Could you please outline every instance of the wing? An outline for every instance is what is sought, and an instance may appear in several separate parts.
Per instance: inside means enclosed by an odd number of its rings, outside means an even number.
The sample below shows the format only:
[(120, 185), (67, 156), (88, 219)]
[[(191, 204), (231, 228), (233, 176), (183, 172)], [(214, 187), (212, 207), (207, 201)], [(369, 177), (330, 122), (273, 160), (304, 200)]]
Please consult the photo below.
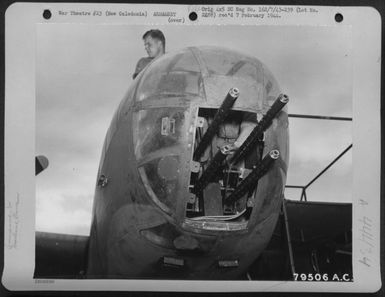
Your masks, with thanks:
[(86, 269), (87, 253), (87, 249), (89, 237), (85, 236), (50, 233), (40, 232), (36, 232), (36, 246), (35, 269), (34, 278), (55, 278), (59, 279), (64, 278), (83, 278)]
[[(344, 203), (308, 202), (285, 200), (284, 206), (272, 237), (268, 246), (259, 258), (252, 266), (249, 273), (253, 279), (292, 279), (293, 272), (300, 273), (341, 273), (341, 275), (347, 273), (351, 275), (352, 267), (352, 240), (351, 236), (352, 226), (352, 203)], [(284, 268), (277, 271), (276, 267)]]
[(334, 239), (347, 232), (351, 232), (352, 226), (352, 203), (337, 203), (315, 202), (305, 202), (286, 200), (286, 209), (291, 240), (295, 245), (318, 245)]

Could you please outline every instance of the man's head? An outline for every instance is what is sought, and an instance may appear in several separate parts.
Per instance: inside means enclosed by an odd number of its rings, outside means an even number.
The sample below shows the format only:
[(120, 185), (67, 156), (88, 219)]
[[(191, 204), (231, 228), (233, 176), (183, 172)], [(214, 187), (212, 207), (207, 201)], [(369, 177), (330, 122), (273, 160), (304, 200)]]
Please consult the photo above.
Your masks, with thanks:
[(165, 50), (165, 38), (163, 34), (160, 30), (154, 29), (155, 30), (150, 30), (146, 32), (143, 36), (144, 45), (149, 57), (154, 58), (164, 54)]

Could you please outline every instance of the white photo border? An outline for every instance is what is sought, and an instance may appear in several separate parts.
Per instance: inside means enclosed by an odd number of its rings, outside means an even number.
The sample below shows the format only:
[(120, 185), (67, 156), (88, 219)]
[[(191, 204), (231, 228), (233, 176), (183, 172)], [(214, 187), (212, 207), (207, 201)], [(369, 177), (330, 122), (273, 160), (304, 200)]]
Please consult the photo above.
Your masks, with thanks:
[[(381, 288), (380, 263), (380, 138), (381, 42), (381, 15), (372, 7), (334, 7), (316, 6), (317, 13), (309, 14), (289, 14), (283, 13), (281, 18), (265, 18), (256, 22), (249, 19), (230, 19), (224, 20), (199, 18), (201, 5), (129, 4), (31, 3), (16, 3), (7, 8), (5, 22), (5, 156), (4, 179), (5, 188), (4, 265), (2, 284), (9, 290), (52, 290), (170, 291), (209, 292), (252, 292), (256, 291), (285, 292), (375, 292)], [(326, 26), (338, 26), (333, 17), (337, 13), (343, 14), (345, 26), (352, 26), (353, 40), (353, 69), (354, 73), (353, 96), (353, 282), (324, 282), (264, 281), (191, 281), (157, 280), (34, 280), (33, 275), (35, 260), (35, 160), (35, 86), (36, 24), (52, 23), (123, 24), (129, 25), (142, 24), (152, 25), (167, 24), (169, 19), (152, 17), (154, 11), (175, 11), (185, 22), (177, 25), (193, 25), (188, 19), (188, 14), (192, 11), (198, 12), (198, 20), (193, 26), (226, 24)], [(100, 17), (59, 15), (59, 10), (71, 10), (75, 9), (79, 11), (94, 11), (119, 10), (146, 11), (149, 17), (123, 17), (111, 18), (104, 14)], [(369, 221), (372, 240), (370, 246), (363, 238), (363, 231), (367, 226)], [(44, 20), (41, 13), (48, 8), (53, 14), (52, 20)], [(292, 6), (296, 9), (306, 6)]]

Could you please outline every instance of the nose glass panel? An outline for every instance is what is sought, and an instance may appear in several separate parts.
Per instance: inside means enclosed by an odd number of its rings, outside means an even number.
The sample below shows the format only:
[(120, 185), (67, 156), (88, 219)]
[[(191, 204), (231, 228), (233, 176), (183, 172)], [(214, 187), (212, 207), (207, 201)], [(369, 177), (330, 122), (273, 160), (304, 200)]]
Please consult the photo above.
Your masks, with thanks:
[(134, 117), (134, 135), (135, 155), (137, 159), (139, 172), (143, 183), (151, 199), (162, 209), (166, 212), (171, 214), (176, 211), (177, 197), (181, 197), (180, 192), (183, 187), (184, 182), (182, 176), (183, 167), (181, 164), (181, 155), (185, 152), (187, 140), (186, 125), (187, 110), (184, 108), (163, 107), (165, 108), (150, 108), (146, 110), (141, 110), (136, 113)]
[(189, 50), (185, 50), (177, 54), (169, 55), (167, 54), (157, 59), (150, 65), (148, 70), (143, 76), (138, 87), (136, 99), (138, 101), (142, 101), (148, 99), (153, 99), (156, 97), (173, 97), (177, 96), (181, 97), (192, 96), (197, 96), (202, 93), (202, 81), (199, 66), (193, 54)]

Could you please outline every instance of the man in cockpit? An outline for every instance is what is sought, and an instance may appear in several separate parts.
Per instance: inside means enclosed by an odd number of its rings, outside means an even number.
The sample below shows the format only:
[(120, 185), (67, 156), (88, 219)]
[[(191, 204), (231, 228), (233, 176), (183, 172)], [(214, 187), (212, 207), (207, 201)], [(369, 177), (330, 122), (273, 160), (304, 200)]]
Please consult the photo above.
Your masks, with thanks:
[[(237, 150), (238, 150), (253, 130), (257, 123), (257, 119), (256, 114), (250, 113), (244, 113), (241, 117), (233, 119), (232, 121), (226, 121), (220, 125), (217, 135), (216, 143), (217, 149), (220, 149), (227, 154), (233, 154)], [(248, 168), (251, 166), (250, 161), (253, 162), (250, 158), (246, 158), (244, 165)]]
[(144, 45), (146, 51), (149, 57), (144, 57), (139, 60), (136, 65), (135, 71), (133, 75), (133, 79), (151, 62), (155, 59), (161, 56), (165, 53), (165, 39), (164, 35), (160, 30), (156, 29), (152, 29), (144, 33), (143, 37)]
[[(256, 114), (248, 112), (245, 112), (241, 114), (239, 113), (227, 118), (224, 122), (219, 125), (218, 131), (212, 142), (211, 149), (212, 156), (219, 150), (220, 150), (226, 154), (230, 155), (228, 160), (231, 160), (231, 156), (240, 147), (250, 134), (258, 122)], [(253, 166), (256, 151), (252, 150), (249, 157), (245, 158), (244, 166), (249, 169)], [(205, 153), (201, 158), (201, 161), (206, 161), (209, 157), (210, 152), (207, 149)], [(211, 119), (205, 119), (205, 127), (203, 131), (203, 135), (207, 128), (209, 123)]]

